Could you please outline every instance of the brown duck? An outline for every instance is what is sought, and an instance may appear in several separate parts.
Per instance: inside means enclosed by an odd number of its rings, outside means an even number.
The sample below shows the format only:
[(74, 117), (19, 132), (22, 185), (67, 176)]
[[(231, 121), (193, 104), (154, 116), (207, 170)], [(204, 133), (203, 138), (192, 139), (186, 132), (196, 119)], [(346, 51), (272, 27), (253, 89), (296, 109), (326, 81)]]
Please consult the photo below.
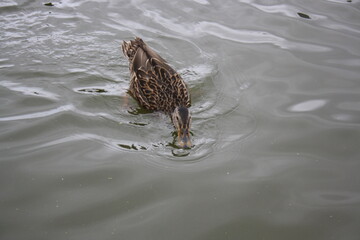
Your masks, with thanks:
[(171, 67), (167, 63), (163, 58), (145, 44), (141, 38), (136, 38), (128, 42), (123, 42), (122, 47), (122, 51), (129, 61), (130, 79), (130, 85), (129, 92), (138, 102), (143, 108), (154, 111), (162, 111), (170, 116), (172, 122), (178, 133), (178, 145), (182, 148), (191, 148), (190, 134), (191, 118), (188, 108), (191, 106), (189, 93), (185, 83), (178, 73)]

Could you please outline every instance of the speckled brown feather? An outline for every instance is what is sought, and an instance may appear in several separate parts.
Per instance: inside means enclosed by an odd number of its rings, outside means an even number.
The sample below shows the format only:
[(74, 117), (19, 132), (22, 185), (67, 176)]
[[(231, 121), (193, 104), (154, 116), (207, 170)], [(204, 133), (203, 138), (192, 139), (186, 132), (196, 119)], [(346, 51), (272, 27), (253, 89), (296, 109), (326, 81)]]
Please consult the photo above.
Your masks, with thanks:
[(171, 68), (163, 58), (151, 49), (140, 38), (136, 38), (128, 42), (123, 41), (122, 49), (125, 56), (128, 57), (130, 73), (130, 85), (129, 92), (139, 103), (143, 107), (149, 110), (156, 110), (163, 111), (169, 114), (173, 112), (176, 107), (190, 107), (190, 96), (186, 85), (178, 73), (172, 68)]

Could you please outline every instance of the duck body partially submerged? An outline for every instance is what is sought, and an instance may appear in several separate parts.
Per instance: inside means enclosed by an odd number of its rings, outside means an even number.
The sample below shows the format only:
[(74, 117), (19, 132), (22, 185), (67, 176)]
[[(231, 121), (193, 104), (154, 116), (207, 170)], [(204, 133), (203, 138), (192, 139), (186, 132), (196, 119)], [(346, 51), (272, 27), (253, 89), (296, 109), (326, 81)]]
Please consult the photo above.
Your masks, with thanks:
[(162, 111), (170, 116), (173, 123), (178, 133), (178, 145), (183, 148), (187, 148), (191, 147), (190, 135), (191, 117), (190, 113), (188, 109), (191, 105), (190, 95), (187, 86), (179, 74), (158, 54), (153, 50), (140, 38), (136, 38), (128, 42), (123, 42), (122, 47), (122, 51), (129, 61), (130, 79), (130, 83), (129, 92), (138, 102), (143, 108), (154, 111)]

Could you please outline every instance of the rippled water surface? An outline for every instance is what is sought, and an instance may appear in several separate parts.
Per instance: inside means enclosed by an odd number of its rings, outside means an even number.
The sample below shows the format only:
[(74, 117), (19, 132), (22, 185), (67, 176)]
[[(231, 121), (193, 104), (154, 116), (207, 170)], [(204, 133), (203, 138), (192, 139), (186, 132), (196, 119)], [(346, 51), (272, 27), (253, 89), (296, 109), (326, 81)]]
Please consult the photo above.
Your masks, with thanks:
[[(0, 7), (0, 239), (8, 239), (228, 239), (330, 239), (354, 240), (360, 237), (360, 5), (359, 0), (285, 1), (246, 0), (236, 1), (204, 0), (152, 1), (86, 1), (70, 0), (52, 1), (2, 0)], [(193, 148), (187, 151), (174, 147), (174, 130), (168, 117), (159, 112), (149, 113), (139, 108), (136, 102), (127, 95), (129, 80), (128, 64), (119, 47), (123, 40), (130, 40), (135, 36), (140, 36), (179, 72), (188, 85), (192, 96)]]

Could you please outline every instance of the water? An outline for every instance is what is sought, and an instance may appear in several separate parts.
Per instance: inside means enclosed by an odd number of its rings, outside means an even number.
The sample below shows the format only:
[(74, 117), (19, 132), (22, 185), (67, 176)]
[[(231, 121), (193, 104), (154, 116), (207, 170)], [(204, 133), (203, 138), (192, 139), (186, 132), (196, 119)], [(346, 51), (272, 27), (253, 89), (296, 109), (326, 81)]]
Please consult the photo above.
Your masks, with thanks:
[[(0, 2), (0, 132), (0, 239), (263, 239), (331, 239), (354, 240), (360, 237), (360, 149), (360, 4), (358, 0), (298, 1), (261, 1), (249, 0), (224, 2), (215, 0), (177, 1), (53, 1), (53, 6), (46, 6), (44, 1), (4, 1)], [(173, 128), (168, 117), (160, 113), (146, 113), (126, 94), (129, 76), (127, 63), (119, 48), (122, 40), (129, 40), (135, 36), (141, 37), (181, 73), (192, 94), (193, 136), (194, 147), (189, 151), (174, 148)]]

